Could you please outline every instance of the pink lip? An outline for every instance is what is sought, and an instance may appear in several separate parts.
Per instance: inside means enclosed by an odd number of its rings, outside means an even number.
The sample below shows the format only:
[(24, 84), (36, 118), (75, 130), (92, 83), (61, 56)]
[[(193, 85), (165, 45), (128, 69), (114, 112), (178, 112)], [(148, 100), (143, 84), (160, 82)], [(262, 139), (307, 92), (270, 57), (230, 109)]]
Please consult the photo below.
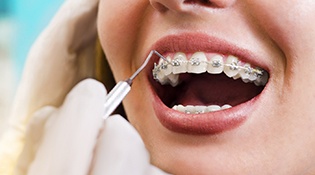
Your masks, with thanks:
[[(154, 83), (152, 77), (151, 71), (153, 67), (151, 67), (150, 72), (147, 72), (149, 76), (149, 80), (151, 83), (151, 91), (153, 95), (153, 107), (156, 115), (161, 124), (166, 128), (174, 132), (186, 134), (204, 135), (207, 134), (216, 134), (236, 128), (246, 121), (250, 114), (260, 102), (260, 98), (264, 91), (260, 94), (249, 101), (238, 105), (229, 109), (215, 112), (200, 114), (186, 114), (169, 108), (163, 103), (156, 93), (152, 85)], [(258, 65), (266, 70), (270, 72), (264, 63), (257, 59), (253, 60), (253, 58), (257, 58), (252, 53), (247, 50), (240, 48), (220, 39), (203, 34), (193, 34), (187, 33), (185, 34), (168, 36), (161, 39), (153, 45), (152, 50), (157, 50), (159, 53), (164, 54), (168, 52), (177, 52), (181, 51), (186, 53), (199, 51), (226, 54), (231, 54), (237, 56), (241, 61), (248, 62), (254, 65)], [(157, 62), (158, 56), (152, 60), (150, 65), (153, 65), (153, 62)]]
[(217, 134), (235, 128), (239, 126), (244, 122), (245, 122), (251, 112), (254, 108), (254, 104), (257, 100), (257, 97), (245, 103), (239, 105), (235, 107), (225, 110), (210, 113), (198, 114), (187, 114), (173, 110), (164, 105), (164, 104), (156, 94), (154, 91), (154, 108), (156, 116), (164, 127), (172, 131), (185, 134), (203, 135), (210, 134)]
[[(220, 53), (226, 55), (233, 55), (239, 58), (239, 60), (258, 66), (262, 68), (270, 73), (269, 66), (264, 62), (262, 58), (250, 51), (246, 49), (238, 47), (234, 44), (228, 42), (222, 39), (205, 34), (201, 33), (184, 33), (177, 35), (170, 35), (162, 38), (155, 43), (146, 54), (148, 54), (151, 50), (155, 50), (162, 54), (179, 52), (192, 53), (199, 51), (213, 53)], [(151, 65), (159, 59), (158, 57), (153, 58), (155, 59), (151, 59)]]

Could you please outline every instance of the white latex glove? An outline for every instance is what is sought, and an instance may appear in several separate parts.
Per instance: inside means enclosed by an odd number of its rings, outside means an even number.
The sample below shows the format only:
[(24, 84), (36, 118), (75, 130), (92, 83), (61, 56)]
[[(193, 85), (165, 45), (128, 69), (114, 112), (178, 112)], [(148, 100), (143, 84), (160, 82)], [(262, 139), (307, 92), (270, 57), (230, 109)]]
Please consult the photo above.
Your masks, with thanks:
[(34, 112), (47, 105), (60, 106), (71, 89), (80, 81), (89, 77), (95, 77), (96, 51), (96, 45), (97, 35), (96, 24), (98, 4), (98, 0), (66, 0), (50, 23), (37, 39), (30, 51), (24, 69), (14, 102), (12, 113), (10, 119), (10, 124), (0, 140), (0, 175), (12, 175), (18, 157), (24, 145), (26, 127), (32, 119)]
[(75, 86), (67, 96), (63, 104), (60, 108), (46, 107), (35, 113), (35, 115), (29, 126), (26, 137), (26, 144), (18, 163), (17, 174), (41, 175), (85, 175), (89, 174), (102, 175), (147, 175), (152, 174), (161, 175), (166, 174), (150, 164), (150, 160), (149, 155), (140, 137), (134, 128), (124, 119), (118, 115), (109, 117), (104, 123), (102, 117), (104, 106), (103, 107), (106, 91), (102, 84), (92, 79), (87, 79)]

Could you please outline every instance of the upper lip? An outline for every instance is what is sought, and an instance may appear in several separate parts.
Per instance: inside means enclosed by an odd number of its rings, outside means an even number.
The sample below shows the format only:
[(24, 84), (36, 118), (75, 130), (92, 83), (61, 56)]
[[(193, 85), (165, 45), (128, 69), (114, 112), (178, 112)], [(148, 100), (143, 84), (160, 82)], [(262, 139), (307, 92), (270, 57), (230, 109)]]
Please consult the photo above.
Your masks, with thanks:
[[(205, 52), (222, 54), (227, 55), (233, 55), (239, 58), (240, 61), (248, 63), (252, 65), (257, 66), (265, 70), (270, 73), (269, 67), (261, 56), (256, 54), (248, 49), (240, 47), (235, 44), (214, 36), (210, 36), (206, 34), (202, 33), (183, 33), (175, 35), (169, 35), (164, 37), (160, 39), (155, 43), (151, 46), (150, 50), (157, 50), (160, 54), (181, 52), (188, 53), (193, 53), (198, 51)], [(150, 62), (153, 67), (153, 62), (158, 62), (159, 56), (154, 56)]]

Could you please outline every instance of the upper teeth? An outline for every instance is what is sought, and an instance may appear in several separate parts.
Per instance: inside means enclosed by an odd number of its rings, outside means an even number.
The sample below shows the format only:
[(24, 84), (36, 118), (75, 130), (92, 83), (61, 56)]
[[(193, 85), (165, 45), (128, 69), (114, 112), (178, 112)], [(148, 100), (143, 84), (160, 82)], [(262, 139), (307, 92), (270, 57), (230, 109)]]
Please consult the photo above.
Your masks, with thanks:
[(154, 78), (162, 84), (170, 84), (175, 87), (178, 83), (178, 77), (180, 73), (193, 73), (198, 74), (202, 73), (207, 72), (211, 74), (219, 74), (223, 72), (229, 77), (236, 79), (240, 78), (246, 83), (250, 82), (254, 82), (258, 86), (262, 86), (266, 85), (269, 77), (268, 73), (261, 68), (257, 67), (253, 69), (250, 64), (239, 61), (237, 57), (231, 55), (225, 56), (219, 54), (215, 54), (208, 58), (204, 52), (195, 52), (188, 61), (186, 54), (181, 52), (175, 54), (173, 60), (169, 55), (166, 60), (160, 59), (158, 64), (156, 64), (153, 70), (153, 74)]

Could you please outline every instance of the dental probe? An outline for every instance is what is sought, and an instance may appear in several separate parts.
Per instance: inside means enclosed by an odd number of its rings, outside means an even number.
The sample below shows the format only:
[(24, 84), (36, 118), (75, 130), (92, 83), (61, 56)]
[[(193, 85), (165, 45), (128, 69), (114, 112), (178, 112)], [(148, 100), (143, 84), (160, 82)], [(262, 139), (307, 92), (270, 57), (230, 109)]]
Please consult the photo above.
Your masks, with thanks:
[(135, 73), (129, 78), (123, 81), (119, 81), (115, 86), (109, 93), (106, 97), (104, 106), (105, 108), (105, 112), (103, 116), (103, 119), (107, 119), (109, 116), (118, 106), (129, 92), (131, 90), (131, 86), (134, 79), (147, 65), (153, 54), (155, 54), (159, 56), (161, 58), (167, 61), (167, 59), (161, 55), (161, 54), (154, 50), (152, 50), (147, 57), (141, 67), (137, 69)]

